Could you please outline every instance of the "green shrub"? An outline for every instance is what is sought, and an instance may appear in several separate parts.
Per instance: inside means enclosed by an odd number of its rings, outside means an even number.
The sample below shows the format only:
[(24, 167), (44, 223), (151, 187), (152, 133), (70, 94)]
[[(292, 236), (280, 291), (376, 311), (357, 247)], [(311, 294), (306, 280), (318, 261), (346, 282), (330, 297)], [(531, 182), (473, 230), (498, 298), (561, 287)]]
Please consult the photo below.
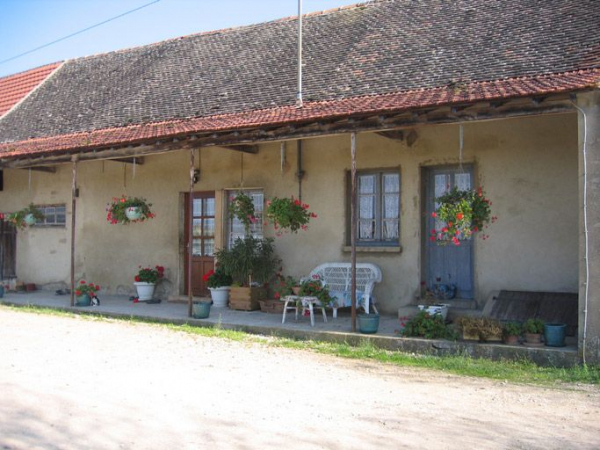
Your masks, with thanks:
[(504, 324), (503, 328), (503, 332), (504, 336), (520, 336), (522, 331), (522, 326), (520, 323), (516, 322), (508, 322)]
[(524, 333), (537, 334), (542, 334), (544, 330), (544, 322), (540, 319), (529, 319), (523, 324), (523, 328), (522, 328)]
[(455, 333), (447, 327), (443, 318), (440, 314), (436, 314), (432, 315), (425, 311), (421, 311), (413, 318), (406, 323), (402, 335), (409, 337), (421, 337), (429, 339), (456, 339)]

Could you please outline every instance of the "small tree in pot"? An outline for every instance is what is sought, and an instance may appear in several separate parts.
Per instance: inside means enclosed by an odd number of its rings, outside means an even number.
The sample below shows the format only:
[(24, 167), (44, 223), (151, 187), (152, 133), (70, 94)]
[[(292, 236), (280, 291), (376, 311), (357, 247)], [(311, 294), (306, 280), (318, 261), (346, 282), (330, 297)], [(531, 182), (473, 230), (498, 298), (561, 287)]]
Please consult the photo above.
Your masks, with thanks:
[(223, 249), (216, 252), (215, 256), (219, 262), (219, 266), (223, 268), (224, 272), (232, 277), (234, 284), (230, 292), (230, 306), (234, 309), (252, 310), (259, 308), (258, 300), (266, 298), (266, 290), (260, 286), (269, 281), (273, 275), (280, 262), (274, 252), (273, 239), (260, 239), (249, 235), (242, 239), (238, 238), (230, 249)]
[(534, 346), (541, 346), (541, 336), (544, 330), (544, 322), (540, 319), (528, 319), (523, 325), (523, 332), (525, 337), (525, 341), (527, 345)]
[(503, 329), (504, 343), (510, 345), (517, 345), (519, 342), (519, 338), (522, 332), (522, 327), (520, 323), (516, 322), (508, 322), (504, 324)]

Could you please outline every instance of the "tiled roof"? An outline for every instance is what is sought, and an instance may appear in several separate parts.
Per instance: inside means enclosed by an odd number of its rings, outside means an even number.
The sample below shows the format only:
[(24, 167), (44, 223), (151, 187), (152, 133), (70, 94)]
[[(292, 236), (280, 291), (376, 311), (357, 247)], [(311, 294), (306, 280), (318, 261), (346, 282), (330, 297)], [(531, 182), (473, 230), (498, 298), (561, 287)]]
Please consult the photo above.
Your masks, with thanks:
[[(296, 89), (296, 20), (291, 18), (255, 25), (183, 37), (147, 46), (67, 61), (50, 79), (0, 121), (0, 152), (49, 151), (75, 146), (83, 148), (142, 140), (145, 136), (169, 136), (175, 133), (253, 126), (282, 122), (304, 121), (320, 117), (393, 109), (419, 108), (426, 105), (583, 89), (597, 86), (600, 63), (600, 2), (594, 0), (459, 0), (452, 2), (439, 0), (380, 0), (320, 14), (309, 14), (304, 22), (304, 109), (294, 109)], [(469, 86), (464, 93), (451, 86)]]
[(0, 78), (0, 118), (4, 115), (52, 73), (61, 63), (54, 63), (23, 72)]
[(183, 119), (147, 124), (141, 124), (27, 140), (18, 142), (0, 144), (0, 157), (9, 159), (27, 155), (31, 157), (53, 152), (60, 152), (73, 149), (82, 150), (146, 142), (160, 138), (170, 138), (192, 133), (213, 132), (271, 125), (279, 125), (348, 116), (359, 114), (371, 114), (444, 105), (462, 104), (480, 101), (489, 101), (545, 94), (569, 92), (580, 89), (597, 88), (600, 82), (600, 68), (560, 74), (556, 74), (483, 82), (476, 82), (458, 86), (417, 90), (388, 94), (357, 97), (328, 101), (305, 103), (303, 109), (293, 106), (277, 107), (268, 109), (190, 119)]

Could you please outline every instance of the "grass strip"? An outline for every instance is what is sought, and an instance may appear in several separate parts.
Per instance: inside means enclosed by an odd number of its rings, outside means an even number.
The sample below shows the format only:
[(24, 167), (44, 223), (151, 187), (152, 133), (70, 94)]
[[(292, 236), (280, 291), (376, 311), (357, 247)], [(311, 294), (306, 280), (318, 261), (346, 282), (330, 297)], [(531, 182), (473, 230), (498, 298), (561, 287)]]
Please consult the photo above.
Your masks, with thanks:
[(175, 324), (151, 318), (127, 317), (110, 317), (99, 314), (81, 313), (36, 306), (3, 306), (13, 311), (83, 319), (93, 321), (126, 322), (134, 324), (145, 324), (164, 328), (174, 331), (211, 338), (219, 338), (233, 341), (316, 352), (322, 354), (360, 360), (368, 360), (405, 367), (423, 368), (463, 376), (487, 378), (515, 383), (565, 387), (570, 385), (585, 384), (600, 385), (600, 366), (580, 366), (565, 368), (542, 367), (530, 361), (494, 361), (487, 359), (477, 359), (466, 356), (441, 356), (410, 354), (398, 351), (391, 351), (378, 348), (365, 339), (357, 347), (346, 343), (337, 343), (309, 340), (297, 340), (276, 336), (264, 336), (223, 328), (218, 324), (210, 327), (196, 326), (185, 324)]

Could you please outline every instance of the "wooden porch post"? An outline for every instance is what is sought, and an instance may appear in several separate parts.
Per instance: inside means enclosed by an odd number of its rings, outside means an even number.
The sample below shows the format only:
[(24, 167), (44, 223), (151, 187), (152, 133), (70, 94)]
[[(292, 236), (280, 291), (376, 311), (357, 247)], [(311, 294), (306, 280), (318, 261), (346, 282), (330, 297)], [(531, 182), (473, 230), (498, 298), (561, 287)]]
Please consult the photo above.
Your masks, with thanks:
[(351, 222), (350, 226), (351, 242), (351, 314), (352, 332), (356, 332), (356, 217), (356, 197), (357, 193), (356, 180), (356, 133), (351, 133)]
[(190, 149), (190, 179), (189, 202), (188, 206), (189, 210), (188, 231), (188, 241), (187, 245), (188, 251), (188, 268), (187, 279), (188, 301), (188, 317), (192, 316), (193, 293), (192, 292), (192, 266), (193, 244), (193, 220), (191, 219), (193, 216), (193, 208), (194, 172), (194, 149)]
[(76, 215), (77, 181), (77, 164), (78, 158), (75, 154), (71, 159), (72, 163), (72, 187), (71, 230), (71, 264), (70, 277), (71, 275), (70, 284), (70, 305), (72, 308), (75, 304), (75, 241)]

